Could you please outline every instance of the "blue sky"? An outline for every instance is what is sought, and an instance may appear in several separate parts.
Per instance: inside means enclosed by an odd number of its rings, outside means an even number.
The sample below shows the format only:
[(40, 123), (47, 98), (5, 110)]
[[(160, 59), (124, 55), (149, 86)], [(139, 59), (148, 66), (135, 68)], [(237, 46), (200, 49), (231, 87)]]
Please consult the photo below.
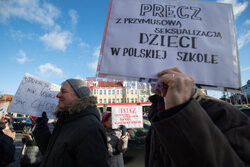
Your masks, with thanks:
[[(0, 94), (12, 94), (14, 95), (25, 73), (29, 73), (33, 75), (53, 83), (58, 84), (69, 78), (83, 78), (96, 76), (96, 67), (101, 43), (109, 4), (108, 0), (22, 0), (0, 0), (0, 56), (1, 60), (0, 87)], [(239, 51), (242, 85), (245, 85), (250, 76), (250, 63), (249, 59), (250, 47), (250, 2), (247, 0), (224, 0), (219, 2), (229, 3), (233, 4), (236, 23)], [(216, 96), (222, 93), (213, 90), (209, 95)]]

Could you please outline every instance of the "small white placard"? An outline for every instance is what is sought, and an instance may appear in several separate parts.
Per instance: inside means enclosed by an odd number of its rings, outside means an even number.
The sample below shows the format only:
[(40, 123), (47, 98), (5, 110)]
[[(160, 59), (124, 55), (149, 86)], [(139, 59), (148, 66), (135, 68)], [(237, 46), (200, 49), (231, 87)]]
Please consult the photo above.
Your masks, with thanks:
[(123, 125), (127, 127), (125, 128), (143, 128), (143, 119), (142, 110), (142, 106), (113, 106), (112, 109), (112, 128), (114, 129), (118, 128), (119, 125)]
[(18, 113), (23, 114), (25, 114), (33, 116), (41, 116), (41, 115), (44, 110), (47, 114), (48, 118), (55, 118), (53, 114), (56, 110), (58, 102), (58, 100), (56, 96), (60, 90), (60, 86), (56, 85), (33, 76), (27, 73), (26, 73), (13, 99), (9, 109), (8, 112)]
[(2, 102), (4, 103), (0, 103), (0, 120), (3, 116), (4, 118), (7, 113), (7, 111), (9, 103), (10, 102)]
[(177, 67), (195, 79), (195, 84), (240, 89), (240, 76), (237, 46), (234, 18), (231, 4), (227, 4), (196, 1), (174, 1), (159, 0), (155, 1), (149, 0), (138, 1), (134, 0), (111, 0), (98, 64), (97, 73), (98, 77), (109, 76), (116, 76), (142, 78), (157, 79), (157, 73), (167, 68)]

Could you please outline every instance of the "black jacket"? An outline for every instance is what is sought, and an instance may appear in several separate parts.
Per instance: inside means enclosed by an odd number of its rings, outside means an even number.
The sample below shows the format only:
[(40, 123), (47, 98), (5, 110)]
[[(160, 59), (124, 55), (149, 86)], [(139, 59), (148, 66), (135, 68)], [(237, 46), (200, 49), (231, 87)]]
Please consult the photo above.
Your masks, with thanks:
[(192, 98), (188, 102), (167, 110), (158, 111), (159, 104), (158, 102), (162, 103), (161, 97), (153, 97), (152, 111), (150, 115), (151, 127), (146, 139), (146, 156), (145, 161), (146, 167), (227, 167), (245, 167), (250, 166), (250, 122), (248, 118), (238, 110), (228, 103), (206, 97)]
[(15, 149), (15, 147), (14, 142), (12, 138), (4, 134), (2, 130), (0, 128), (0, 167), (9, 165), (10, 163), (14, 161)]
[(104, 128), (100, 121), (100, 117), (96, 107), (94, 106), (88, 106), (87, 108), (85, 104), (77, 104), (73, 110), (77, 107), (80, 111), (69, 115), (68, 114), (60, 116), (53, 132), (51, 136), (48, 127), (39, 127), (34, 130), (33, 134), (39, 147), (41, 151), (44, 155), (42, 162), (40, 166), (43, 167), (72, 167), (70, 166), (79, 167), (107, 167), (107, 154), (108, 156), (106, 137)]

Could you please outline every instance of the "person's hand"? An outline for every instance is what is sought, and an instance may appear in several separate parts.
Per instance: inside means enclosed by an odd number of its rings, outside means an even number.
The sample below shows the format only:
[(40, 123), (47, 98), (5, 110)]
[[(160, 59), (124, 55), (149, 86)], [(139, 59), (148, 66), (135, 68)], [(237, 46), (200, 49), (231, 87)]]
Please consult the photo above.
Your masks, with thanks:
[(122, 131), (122, 136), (126, 136), (126, 134), (127, 128), (123, 125), (119, 125), (118, 128), (119, 129)]
[(42, 117), (37, 117), (36, 120), (36, 125), (39, 125), (37, 126), (42, 125), (47, 125), (48, 121), (47, 115), (46, 112), (43, 112), (42, 115)]
[(191, 98), (192, 89), (194, 85), (194, 79), (190, 76), (182, 72), (179, 68), (175, 67), (176, 68), (172, 68), (161, 71), (163, 72), (158, 73), (158, 77), (160, 78), (157, 84), (159, 86), (157, 87), (161, 89), (161, 95), (164, 99), (165, 105), (165, 109), (168, 109), (186, 102), (187, 101)]
[(159, 84), (158, 86), (157, 83), (151, 83), (151, 92), (156, 94), (160, 96), (161, 96), (161, 91), (162, 90), (158, 89)]

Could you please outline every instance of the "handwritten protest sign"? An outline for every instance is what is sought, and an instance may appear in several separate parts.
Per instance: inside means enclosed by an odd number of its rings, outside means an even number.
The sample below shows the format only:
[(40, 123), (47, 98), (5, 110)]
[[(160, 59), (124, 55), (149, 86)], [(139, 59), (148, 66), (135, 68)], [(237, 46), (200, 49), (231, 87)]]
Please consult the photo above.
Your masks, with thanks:
[(9, 102), (2, 102), (4, 103), (0, 103), (0, 119), (6, 115), (7, 114), (7, 110), (9, 105)]
[(118, 76), (140, 78), (157, 79), (157, 73), (167, 68), (178, 67), (187, 74), (195, 78), (196, 84), (236, 89), (240, 89), (240, 76), (236, 36), (233, 12), (232, 11), (232, 5), (228, 4), (194, 1), (175, 1), (177, 2), (162, 0), (155, 1), (147, 0), (142, 1), (130, 0), (111, 0), (98, 64), (97, 73), (98, 77), (109, 76)]
[(33, 116), (41, 116), (41, 114), (44, 110), (46, 112), (48, 117), (50, 118), (54, 118), (53, 113), (56, 109), (58, 102), (56, 96), (60, 89), (60, 86), (51, 83), (38, 78), (26, 73), (13, 99), (9, 109), (8, 111), (11, 112), (16, 113), (25, 114)]
[(142, 106), (113, 106), (112, 109), (112, 128), (114, 129), (118, 128), (119, 125), (123, 125), (127, 127), (128, 128), (143, 128), (143, 119), (142, 110)]

